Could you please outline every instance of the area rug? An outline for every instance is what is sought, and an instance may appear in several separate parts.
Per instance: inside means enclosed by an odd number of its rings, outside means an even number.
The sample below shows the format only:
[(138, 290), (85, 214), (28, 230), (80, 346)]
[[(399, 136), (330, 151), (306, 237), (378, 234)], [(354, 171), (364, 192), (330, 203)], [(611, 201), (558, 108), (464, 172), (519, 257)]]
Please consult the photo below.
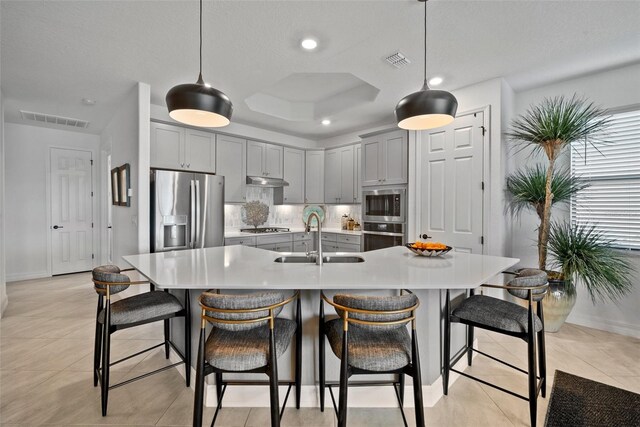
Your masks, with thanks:
[(582, 426), (597, 427), (606, 426), (627, 427), (640, 426), (640, 395), (629, 391), (577, 376), (559, 370), (556, 371), (545, 423), (545, 427), (577, 427)]

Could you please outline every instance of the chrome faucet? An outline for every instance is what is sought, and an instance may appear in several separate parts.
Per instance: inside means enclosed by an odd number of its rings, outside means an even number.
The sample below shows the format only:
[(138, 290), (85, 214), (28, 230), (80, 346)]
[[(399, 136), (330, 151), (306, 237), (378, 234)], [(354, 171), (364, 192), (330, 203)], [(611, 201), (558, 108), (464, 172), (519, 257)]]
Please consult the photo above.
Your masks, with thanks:
[(311, 212), (308, 217), (305, 225), (306, 227), (306, 233), (309, 234), (311, 230), (311, 220), (314, 215), (317, 220), (318, 225), (317, 246), (317, 251), (315, 251), (316, 257), (316, 265), (322, 266), (323, 262), (322, 248), (321, 235), (321, 220), (319, 216), (316, 212)]

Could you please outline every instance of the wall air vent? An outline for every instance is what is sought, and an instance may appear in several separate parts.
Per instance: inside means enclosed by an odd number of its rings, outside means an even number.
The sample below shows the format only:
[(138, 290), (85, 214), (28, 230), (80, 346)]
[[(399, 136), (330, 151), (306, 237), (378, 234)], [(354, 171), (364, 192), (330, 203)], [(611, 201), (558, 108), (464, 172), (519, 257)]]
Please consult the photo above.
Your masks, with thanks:
[(386, 57), (385, 59), (388, 63), (396, 68), (400, 69), (403, 68), (411, 63), (411, 61), (402, 53), (398, 51)]
[(55, 124), (63, 126), (68, 126), (76, 128), (85, 129), (89, 126), (89, 122), (83, 120), (41, 113), (20, 110), (21, 115), (23, 120), (30, 120), (38, 122), (45, 124)]

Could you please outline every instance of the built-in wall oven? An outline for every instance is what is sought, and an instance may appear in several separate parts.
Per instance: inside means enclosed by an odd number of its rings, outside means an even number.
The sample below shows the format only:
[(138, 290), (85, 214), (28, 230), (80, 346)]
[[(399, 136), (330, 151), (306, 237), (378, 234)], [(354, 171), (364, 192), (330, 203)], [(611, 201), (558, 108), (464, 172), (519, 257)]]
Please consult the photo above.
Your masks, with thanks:
[(363, 192), (362, 218), (364, 250), (367, 251), (402, 245), (406, 244), (406, 188), (401, 187), (397, 188), (390, 188), (368, 189)]

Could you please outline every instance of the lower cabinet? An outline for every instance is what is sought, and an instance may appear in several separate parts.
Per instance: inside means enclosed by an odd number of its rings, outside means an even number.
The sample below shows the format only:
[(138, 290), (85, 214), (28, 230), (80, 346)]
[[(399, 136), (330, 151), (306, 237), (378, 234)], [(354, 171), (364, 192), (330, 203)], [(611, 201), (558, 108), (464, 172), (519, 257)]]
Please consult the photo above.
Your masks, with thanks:
[(242, 245), (246, 246), (255, 247), (257, 243), (257, 239), (254, 235), (250, 237), (241, 237), (229, 238), (225, 238), (225, 246)]
[(336, 233), (322, 233), (322, 248), (324, 252), (361, 252), (361, 248), (360, 241), (361, 237), (357, 235)]
[(292, 241), (287, 243), (270, 243), (261, 245), (257, 245), (257, 248), (273, 251), (280, 252), (293, 252), (293, 245)]

